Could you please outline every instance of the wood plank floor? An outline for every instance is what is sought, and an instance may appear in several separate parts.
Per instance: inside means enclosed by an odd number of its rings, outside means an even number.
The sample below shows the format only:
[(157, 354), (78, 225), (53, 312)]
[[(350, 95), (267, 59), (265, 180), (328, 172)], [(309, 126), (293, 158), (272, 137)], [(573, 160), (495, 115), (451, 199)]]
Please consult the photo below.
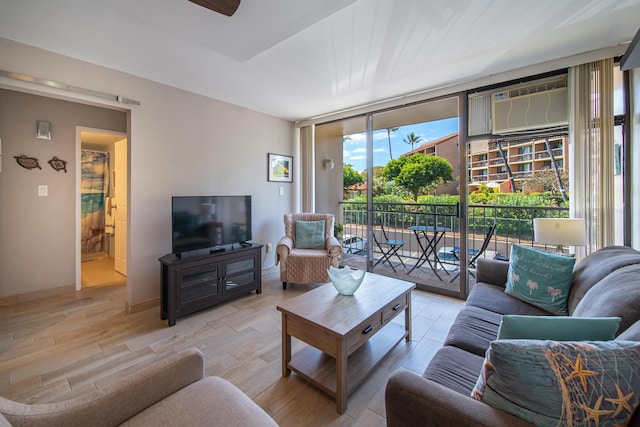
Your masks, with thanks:
[[(463, 302), (419, 291), (412, 292), (413, 341), (399, 343), (383, 362), (349, 398), (347, 412), (340, 416), (332, 399), (293, 374), (288, 378), (281, 377), (281, 315), (275, 308), (281, 302), (312, 289), (315, 285), (291, 285), (283, 292), (277, 268), (263, 272), (263, 294), (252, 293), (233, 301), (179, 319), (174, 327), (168, 328), (166, 321), (160, 320), (158, 307), (129, 315), (124, 312), (125, 286), (88, 288), (76, 293), (17, 303), (12, 302), (0, 307), (0, 396), (27, 403), (58, 401), (96, 389), (170, 354), (189, 347), (198, 347), (206, 356), (206, 374), (222, 376), (235, 384), (263, 408), (282, 426), (385, 426), (384, 387), (391, 372), (402, 367), (421, 373), (443, 341)], [(294, 340), (293, 352), (305, 344)]]

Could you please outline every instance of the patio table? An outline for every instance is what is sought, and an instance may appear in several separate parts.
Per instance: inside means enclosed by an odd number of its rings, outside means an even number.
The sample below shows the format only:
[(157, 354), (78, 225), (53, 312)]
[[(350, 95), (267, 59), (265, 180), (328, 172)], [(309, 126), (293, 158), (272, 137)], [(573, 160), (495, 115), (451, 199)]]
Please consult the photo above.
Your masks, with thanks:
[[(414, 232), (422, 253), (419, 257), (416, 263), (407, 274), (420, 267), (426, 262), (439, 280), (443, 281), (437, 271), (438, 263), (448, 276), (449, 273), (440, 260), (437, 253), (437, 246), (440, 241), (446, 232), (452, 231), (451, 228), (438, 226), (410, 226), (409, 229)], [(433, 263), (430, 259), (431, 255), (434, 258)]]

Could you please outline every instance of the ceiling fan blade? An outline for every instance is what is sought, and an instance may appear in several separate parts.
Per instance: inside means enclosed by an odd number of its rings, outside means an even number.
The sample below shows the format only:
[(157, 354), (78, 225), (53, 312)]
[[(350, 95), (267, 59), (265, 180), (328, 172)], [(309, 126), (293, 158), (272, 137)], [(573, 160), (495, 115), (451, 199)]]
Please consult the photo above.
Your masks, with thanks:
[(197, 4), (210, 10), (223, 14), (227, 16), (231, 16), (235, 13), (239, 6), (241, 0), (188, 0), (193, 3)]

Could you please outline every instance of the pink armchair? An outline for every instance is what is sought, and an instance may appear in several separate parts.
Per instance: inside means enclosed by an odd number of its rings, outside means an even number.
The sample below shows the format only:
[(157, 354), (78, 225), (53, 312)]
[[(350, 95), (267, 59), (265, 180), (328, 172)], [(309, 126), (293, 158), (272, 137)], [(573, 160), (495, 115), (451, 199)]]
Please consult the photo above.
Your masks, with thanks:
[[(333, 236), (335, 218), (333, 214), (311, 213), (292, 213), (284, 215), (285, 235), (278, 243), (276, 251), (276, 265), (280, 262), (280, 278), (285, 290), (288, 282), (301, 284), (314, 283), (324, 283), (329, 282), (327, 271), (330, 265), (337, 267), (342, 253), (342, 248), (339, 241)], [(296, 247), (296, 221), (324, 221), (324, 247), (317, 249), (306, 249)]]

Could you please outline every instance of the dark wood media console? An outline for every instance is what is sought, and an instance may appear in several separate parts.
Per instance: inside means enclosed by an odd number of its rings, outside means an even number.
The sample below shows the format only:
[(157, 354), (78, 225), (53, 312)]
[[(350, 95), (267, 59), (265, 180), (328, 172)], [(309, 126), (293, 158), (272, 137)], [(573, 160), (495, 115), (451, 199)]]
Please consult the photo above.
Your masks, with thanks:
[(262, 244), (251, 244), (247, 246), (236, 245), (227, 247), (224, 251), (213, 252), (209, 255), (185, 258), (180, 258), (174, 254), (168, 254), (160, 258), (161, 268), (161, 320), (168, 319), (168, 325), (173, 326), (176, 322), (176, 318), (196, 311), (210, 307), (255, 290), (256, 294), (260, 294), (262, 289), (261, 274), (261, 252)]

